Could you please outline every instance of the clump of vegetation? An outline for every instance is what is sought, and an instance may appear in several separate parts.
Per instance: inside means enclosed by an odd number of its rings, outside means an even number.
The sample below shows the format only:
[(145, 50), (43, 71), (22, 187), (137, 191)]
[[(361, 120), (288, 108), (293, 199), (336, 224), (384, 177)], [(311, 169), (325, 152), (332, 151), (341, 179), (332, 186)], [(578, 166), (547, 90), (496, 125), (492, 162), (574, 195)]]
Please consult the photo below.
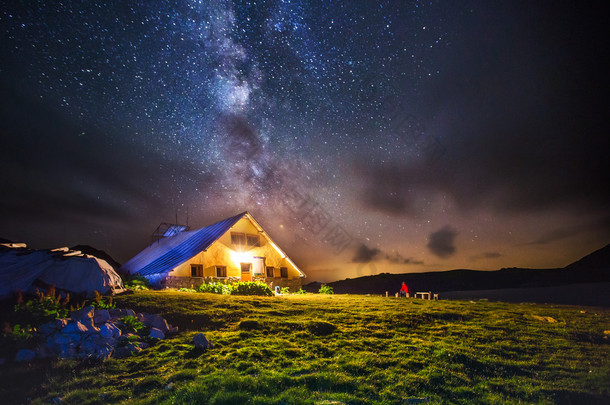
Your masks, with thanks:
[(307, 294), (307, 290), (306, 292), (305, 290), (301, 288), (294, 294), (298, 294), (303, 295)]
[(95, 297), (94, 298), (90, 305), (92, 305), (95, 309), (99, 310), (100, 309), (112, 309), (116, 308), (116, 304), (113, 301), (113, 297), (108, 297), (107, 299), (100, 294), (97, 290), (94, 290)]
[(84, 303), (76, 307), (70, 303), (70, 295), (68, 294), (63, 298), (59, 294), (55, 297), (55, 290), (54, 286), (49, 286), (47, 293), (37, 290), (36, 297), (25, 301), (22, 293), (18, 290), (17, 302), (14, 307), (14, 311), (27, 322), (37, 325), (59, 318), (65, 318), (69, 316), (70, 311), (83, 307)]
[(290, 292), (290, 288), (288, 287), (281, 287), (280, 290), (280, 294), (285, 295), (285, 294), (289, 294)]
[(235, 283), (231, 285), (231, 295), (247, 295), (270, 296), (274, 296), (273, 292), (266, 283), (259, 281), (247, 281)]
[(243, 282), (225, 283), (217, 281), (203, 282), (198, 288), (197, 291), (207, 293), (230, 295), (247, 295), (270, 296), (275, 295), (266, 283), (259, 281), (249, 281)]
[(198, 288), (199, 292), (207, 293), (222, 294), (227, 294), (227, 295), (231, 293), (231, 285), (225, 283), (212, 281), (208, 283), (202, 283)]
[(332, 287), (324, 284), (322, 284), (319, 289), (319, 294), (334, 294), (334, 291)]
[(181, 287), (183, 288), (179, 288), (178, 291), (183, 292), (189, 292), (193, 293), (197, 292), (197, 290), (189, 288)]
[(144, 327), (143, 323), (137, 320), (137, 318), (133, 316), (126, 316), (120, 319), (119, 328), (125, 333), (136, 333)]
[(124, 277), (123, 282), (125, 288), (130, 289), (135, 291), (142, 290), (150, 290), (151, 287), (149, 281), (145, 277), (138, 275), (132, 275)]

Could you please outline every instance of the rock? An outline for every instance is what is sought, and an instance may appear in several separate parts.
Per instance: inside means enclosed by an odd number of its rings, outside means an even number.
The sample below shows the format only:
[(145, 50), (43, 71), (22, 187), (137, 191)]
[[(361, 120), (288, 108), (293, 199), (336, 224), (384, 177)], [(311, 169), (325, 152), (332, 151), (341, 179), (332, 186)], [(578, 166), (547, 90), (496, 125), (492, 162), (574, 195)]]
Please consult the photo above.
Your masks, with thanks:
[(136, 317), (136, 314), (134, 310), (130, 309), (126, 309), (125, 312), (126, 310), (126, 315), (124, 316), (131, 316)]
[(202, 349), (209, 349), (213, 348), (213, 344), (207, 340), (203, 333), (198, 333), (200, 334), (195, 335), (193, 339), (193, 342), (195, 346), (195, 348)]
[(153, 314), (155, 315), (147, 315), (142, 322), (147, 326), (158, 329), (164, 333), (166, 333), (170, 330), (170, 326), (164, 318), (157, 314)]
[(169, 331), (168, 330), (167, 334), (177, 334), (178, 332), (178, 326), (173, 326), (175, 327), (171, 327)]
[(100, 335), (105, 338), (119, 338), (121, 335), (121, 330), (114, 324), (110, 322), (107, 322), (100, 326)]
[(113, 308), (115, 309), (111, 309), (108, 311), (111, 317), (111, 318), (116, 319), (122, 318), (122, 317), (126, 316), (126, 310), (119, 308)]
[(137, 317), (138, 321), (143, 322), (146, 318), (147, 314), (141, 313), (136, 313), (136, 319)]
[(77, 321), (83, 324), (88, 324), (94, 317), (94, 307), (92, 306), (86, 306), (88, 307), (83, 307), (82, 309), (74, 311), (72, 311), (70, 317), (72, 321)]
[(164, 389), (170, 391), (168, 390), (173, 390), (175, 385), (173, 382), (171, 382), (167, 384)]
[(93, 319), (95, 324), (97, 325), (102, 324), (110, 320), (110, 315), (108, 311), (109, 310), (102, 309), (100, 310), (95, 311)]
[(127, 357), (133, 354), (140, 352), (142, 349), (138, 344), (134, 343), (131, 343), (127, 345), (122, 347), (117, 347), (114, 351), (112, 355), (114, 357), (118, 358)]
[(71, 321), (60, 331), (64, 334), (77, 333), (86, 333), (89, 329), (84, 325), (80, 322), (76, 321)]
[(34, 359), (36, 355), (35, 351), (24, 349), (20, 349), (17, 353), (15, 357), (15, 361), (19, 362), (30, 361)]
[(38, 326), (38, 331), (41, 335), (45, 336), (50, 335), (54, 333), (59, 330), (65, 326), (65, 324), (61, 324), (61, 327), (56, 321), (52, 321), (47, 323), (43, 324), (39, 327)]
[(152, 328), (150, 333), (149, 336), (149, 337), (157, 339), (163, 339), (165, 338), (165, 334), (160, 330), (156, 328)]

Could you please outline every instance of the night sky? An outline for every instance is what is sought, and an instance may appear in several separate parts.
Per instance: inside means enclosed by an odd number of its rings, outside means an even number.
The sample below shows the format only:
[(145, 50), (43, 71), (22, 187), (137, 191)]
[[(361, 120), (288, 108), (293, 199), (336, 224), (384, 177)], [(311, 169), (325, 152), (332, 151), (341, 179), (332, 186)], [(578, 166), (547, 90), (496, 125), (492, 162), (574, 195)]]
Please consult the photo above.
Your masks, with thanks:
[(607, 136), (608, 53), (604, 2), (567, 3), (502, 1), (427, 2), (389, 1), (89, 1), (3, 1), (0, 7), (0, 237), (40, 248), (89, 244), (124, 262), (146, 246), (159, 222), (181, 222), (197, 228), (247, 210), (308, 275), (307, 281), (326, 281), (385, 272), (417, 272), (457, 268), (552, 267), (565, 265), (610, 242), (610, 204)]

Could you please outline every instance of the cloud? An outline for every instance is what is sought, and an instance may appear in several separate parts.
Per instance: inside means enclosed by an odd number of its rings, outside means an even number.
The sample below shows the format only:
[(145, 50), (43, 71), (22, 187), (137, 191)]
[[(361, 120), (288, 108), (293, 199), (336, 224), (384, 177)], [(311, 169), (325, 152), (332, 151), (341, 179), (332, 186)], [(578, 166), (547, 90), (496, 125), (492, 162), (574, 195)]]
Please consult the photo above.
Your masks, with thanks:
[(492, 259), (499, 258), (503, 256), (501, 253), (497, 252), (484, 252), (482, 253), (477, 255), (471, 256), (471, 260), (475, 261), (483, 259)]
[(358, 246), (358, 247), (352, 260), (352, 262), (357, 263), (367, 263), (377, 258), (381, 252), (381, 250), (377, 248), (370, 248), (363, 243)]
[(361, 243), (357, 248), (353, 258), (351, 262), (358, 263), (368, 263), (377, 260), (386, 260), (393, 264), (407, 264), (420, 265), (425, 262), (409, 257), (405, 257), (398, 252), (386, 253), (377, 247), (372, 248), (363, 243)]
[(432, 254), (440, 258), (447, 258), (451, 256), (455, 253), (455, 247), (454, 242), (457, 235), (457, 231), (448, 225), (430, 234), (429, 239), (427, 246)]
[(590, 231), (599, 232), (601, 235), (610, 236), (610, 217), (604, 217), (602, 219), (590, 222), (564, 227), (555, 229), (549, 232), (543, 234), (534, 240), (519, 245), (517, 246), (530, 245), (546, 245), (558, 241), (571, 238)]
[(385, 255), (385, 259), (394, 264), (409, 264), (420, 265), (425, 263), (421, 260), (417, 260), (413, 258), (409, 257), (405, 257), (400, 254), (401, 253), (395, 252), (394, 253)]

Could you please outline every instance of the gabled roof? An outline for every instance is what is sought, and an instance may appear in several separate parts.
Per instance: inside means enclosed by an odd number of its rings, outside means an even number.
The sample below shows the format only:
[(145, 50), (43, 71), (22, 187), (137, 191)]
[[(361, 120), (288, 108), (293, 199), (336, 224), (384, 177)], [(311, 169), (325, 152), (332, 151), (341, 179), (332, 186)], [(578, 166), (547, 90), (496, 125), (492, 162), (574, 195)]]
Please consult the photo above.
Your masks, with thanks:
[(248, 212), (244, 212), (237, 215), (218, 222), (201, 229), (179, 233), (173, 236), (160, 239), (149, 246), (122, 266), (122, 270), (126, 270), (131, 273), (146, 276), (167, 272), (201, 252), (205, 250), (228, 230)]
[(155, 242), (124, 264), (121, 269), (130, 273), (145, 276), (169, 272), (174, 268), (190, 259), (197, 254), (208, 249), (211, 245), (235, 225), (238, 221), (244, 217), (248, 218), (257, 229), (267, 240), (280, 255), (284, 258), (305, 278), (305, 275), (272, 240), (269, 236), (247, 211), (197, 230), (181, 232), (173, 236), (163, 238)]

